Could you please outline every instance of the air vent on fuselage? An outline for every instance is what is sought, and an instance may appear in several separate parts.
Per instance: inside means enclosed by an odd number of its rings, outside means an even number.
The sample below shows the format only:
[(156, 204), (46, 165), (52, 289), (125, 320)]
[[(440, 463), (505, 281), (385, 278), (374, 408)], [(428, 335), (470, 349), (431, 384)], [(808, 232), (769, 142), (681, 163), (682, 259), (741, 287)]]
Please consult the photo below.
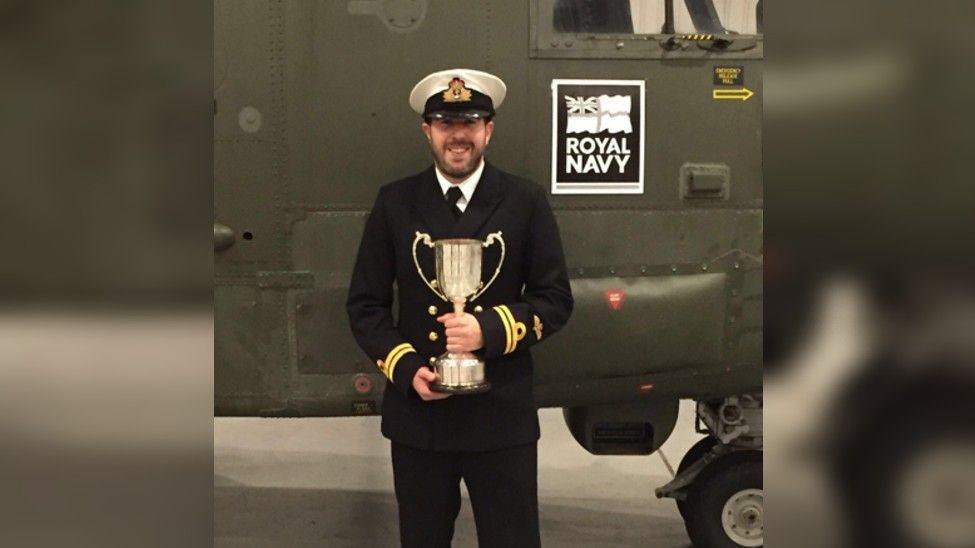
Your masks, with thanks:
[(652, 444), (653, 436), (653, 428), (651, 424), (644, 422), (603, 422), (596, 424), (593, 430), (592, 439), (594, 449), (600, 452), (615, 453), (626, 453), (636, 448), (638, 453), (641, 449)]

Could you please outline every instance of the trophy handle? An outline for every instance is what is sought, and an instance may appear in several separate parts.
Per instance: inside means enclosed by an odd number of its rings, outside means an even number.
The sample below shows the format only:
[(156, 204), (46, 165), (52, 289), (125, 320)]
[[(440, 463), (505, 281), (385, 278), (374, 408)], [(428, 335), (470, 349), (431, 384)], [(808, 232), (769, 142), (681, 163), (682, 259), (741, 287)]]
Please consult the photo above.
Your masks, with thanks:
[(502, 237), (502, 230), (494, 233), (489, 234), (487, 238), (482, 245), (485, 248), (489, 247), (493, 242), (498, 241), (501, 247), (501, 255), (496, 269), (490, 280), (476, 293), (467, 301), (470, 302), (476, 299), (487, 290), (499, 274), (505, 258), (506, 248), (505, 243)]
[(445, 295), (442, 294), (437, 288), (435, 282), (433, 283), (427, 279), (421, 269), (416, 251), (417, 245), (421, 241), (428, 247), (433, 248), (434, 245), (429, 234), (423, 233), (417, 231), (412, 246), (412, 254), (417, 271), (417, 272), (420, 277), (430, 289), (434, 293), (443, 300), (449, 302)]

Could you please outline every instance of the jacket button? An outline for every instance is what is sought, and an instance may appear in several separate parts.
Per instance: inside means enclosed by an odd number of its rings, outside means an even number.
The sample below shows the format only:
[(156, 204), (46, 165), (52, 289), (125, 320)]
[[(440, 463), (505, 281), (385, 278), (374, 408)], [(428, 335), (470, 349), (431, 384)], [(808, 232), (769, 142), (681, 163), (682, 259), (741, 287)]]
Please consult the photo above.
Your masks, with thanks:
[(479, 313), (483, 311), (483, 307), (480, 305), (478, 305), (474, 307), (474, 312)]
[(428, 313), (433, 316), (435, 316), (437, 314), (438, 310), (436, 306), (432, 305), (428, 307)]
[(437, 333), (432, 331), (431, 331), (428, 336), (429, 340), (432, 341), (437, 341), (438, 339), (439, 338)]
[(433, 366), (434, 365), (436, 364), (436, 357), (430, 357), (429, 360), (429, 364)]

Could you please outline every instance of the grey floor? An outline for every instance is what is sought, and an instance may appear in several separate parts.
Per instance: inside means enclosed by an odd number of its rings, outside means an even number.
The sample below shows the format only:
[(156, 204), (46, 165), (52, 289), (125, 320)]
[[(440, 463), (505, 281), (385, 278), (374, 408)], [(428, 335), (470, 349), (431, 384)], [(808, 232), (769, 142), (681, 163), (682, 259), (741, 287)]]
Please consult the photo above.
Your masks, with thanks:
[[(378, 417), (295, 419), (217, 418), (214, 425), (214, 533), (216, 546), (351, 546), (388, 547), (399, 546), (397, 516), (387, 440), (380, 435)], [(539, 507), (543, 545), (555, 547), (621, 546), (690, 547), (683, 524), (672, 499), (656, 500), (652, 491), (671, 477), (659, 454), (644, 456), (593, 456), (580, 447), (568, 432), (558, 408), (539, 411), (542, 435), (539, 445)], [(674, 468), (686, 450), (701, 436), (693, 431), (693, 402), (683, 402), (676, 430), (660, 450)], [(454, 546), (476, 546), (476, 532), (465, 490), (454, 539)]]

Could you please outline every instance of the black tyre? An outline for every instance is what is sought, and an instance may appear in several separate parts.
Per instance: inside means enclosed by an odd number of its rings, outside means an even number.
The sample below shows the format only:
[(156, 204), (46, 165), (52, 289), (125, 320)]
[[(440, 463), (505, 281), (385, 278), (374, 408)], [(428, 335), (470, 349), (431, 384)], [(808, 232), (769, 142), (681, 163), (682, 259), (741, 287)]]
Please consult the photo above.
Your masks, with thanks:
[[(717, 439), (711, 436), (707, 436), (696, 443), (690, 448), (682, 459), (677, 469), (678, 476), (695, 462), (711, 450), (717, 443)], [(687, 500), (676, 500), (678, 509), (683, 519), (687, 520), (688, 505)]]
[(761, 452), (748, 451), (729, 454), (712, 463), (694, 482), (688, 495), (688, 515), (684, 522), (692, 542), (698, 548), (734, 548), (763, 546), (764, 528), (764, 500)]

